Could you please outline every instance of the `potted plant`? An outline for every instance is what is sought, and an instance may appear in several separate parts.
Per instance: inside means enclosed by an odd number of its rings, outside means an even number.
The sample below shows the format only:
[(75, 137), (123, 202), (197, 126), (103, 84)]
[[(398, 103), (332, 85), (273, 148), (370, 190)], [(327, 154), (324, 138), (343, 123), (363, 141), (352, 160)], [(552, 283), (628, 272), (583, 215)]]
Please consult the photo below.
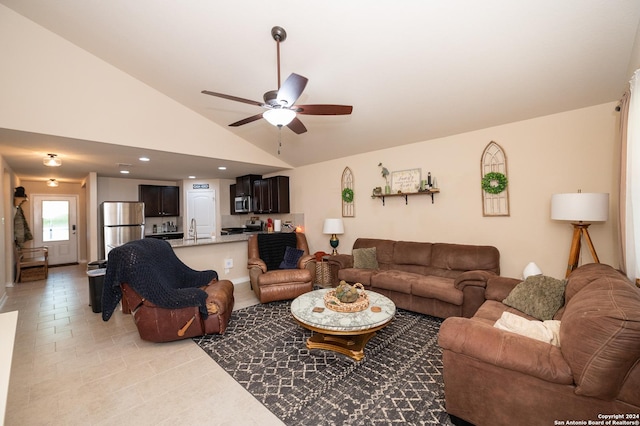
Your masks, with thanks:
[(391, 189), (389, 183), (389, 172), (387, 168), (382, 165), (382, 163), (379, 163), (378, 166), (381, 167), (381, 174), (385, 181), (386, 182), (384, 191), (386, 195), (391, 193)]

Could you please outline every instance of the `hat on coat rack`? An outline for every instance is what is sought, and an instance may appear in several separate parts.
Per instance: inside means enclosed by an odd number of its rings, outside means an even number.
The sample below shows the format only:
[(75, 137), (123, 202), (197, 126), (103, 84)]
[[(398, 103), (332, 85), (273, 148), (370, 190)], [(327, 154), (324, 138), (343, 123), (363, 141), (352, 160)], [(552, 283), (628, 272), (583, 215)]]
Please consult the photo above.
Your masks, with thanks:
[(27, 198), (27, 196), (25, 192), (25, 188), (21, 186), (15, 188), (14, 197), (15, 198)]

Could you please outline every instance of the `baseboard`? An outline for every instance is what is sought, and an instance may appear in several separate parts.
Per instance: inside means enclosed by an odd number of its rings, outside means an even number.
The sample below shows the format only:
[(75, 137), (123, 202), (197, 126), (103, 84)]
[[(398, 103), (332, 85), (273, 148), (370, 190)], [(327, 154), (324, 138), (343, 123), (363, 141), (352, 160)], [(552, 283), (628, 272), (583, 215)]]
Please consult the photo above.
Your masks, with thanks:
[[(234, 286), (239, 284), (248, 282), (250, 281), (250, 277), (248, 276), (244, 277), (241, 277), (228, 280), (232, 282)], [(224, 277), (220, 277), (219, 275), (219, 279), (225, 279)]]

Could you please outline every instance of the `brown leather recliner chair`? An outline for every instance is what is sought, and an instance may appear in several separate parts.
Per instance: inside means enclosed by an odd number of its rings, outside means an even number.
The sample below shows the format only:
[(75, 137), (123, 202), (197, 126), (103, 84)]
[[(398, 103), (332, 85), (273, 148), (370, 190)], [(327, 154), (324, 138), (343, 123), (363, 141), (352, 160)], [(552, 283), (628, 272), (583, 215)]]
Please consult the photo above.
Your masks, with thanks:
[(142, 297), (127, 283), (121, 284), (123, 296), (123, 305), (131, 310), (141, 339), (153, 342), (164, 342), (189, 338), (206, 334), (223, 334), (230, 319), (234, 303), (233, 290), (233, 284), (227, 280), (218, 281), (214, 279), (207, 286), (199, 288), (207, 293), (206, 305), (208, 314), (207, 318), (203, 317), (197, 306), (174, 309), (163, 308)]
[[(309, 250), (306, 238), (303, 233), (275, 233), (252, 235), (248, 241), (248, 265), (251, 286), (261, 303), (267, 303), (272, 301), (292, 299), (312, 290), (315, 274), (315, 261), (313, 256), (309, 254)], [(302, 251), (302, 256), (297, 260), (294, 269), (280, 269), (287, 247), (297, 248)]]
[(205, 334), (223, 333), (230, 319), (234, 303), (233, 284), (227, 280), (219, 280), (216, 272), (212, 270), (198, 271), (191, 269), (180, 260), (166, 241), (147, 238), (130, 242), (110, 250), (104, 282), (102, 298), (102, 317), (105, 322), (111, 317), (121, 299), (124, 314), (132, 311), (141, 339), (155, 342), (164, 342), (188, 338)]

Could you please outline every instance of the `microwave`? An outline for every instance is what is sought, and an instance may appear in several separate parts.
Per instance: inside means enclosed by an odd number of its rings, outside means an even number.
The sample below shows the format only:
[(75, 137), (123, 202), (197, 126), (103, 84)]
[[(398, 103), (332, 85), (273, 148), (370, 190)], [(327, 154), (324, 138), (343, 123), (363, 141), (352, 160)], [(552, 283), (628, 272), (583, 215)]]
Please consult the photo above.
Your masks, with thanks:
[(251, 211), (251, 197), (247, 195), (243, 196), (236, 196), (235, 199), (235, 213), (247, 213)]

